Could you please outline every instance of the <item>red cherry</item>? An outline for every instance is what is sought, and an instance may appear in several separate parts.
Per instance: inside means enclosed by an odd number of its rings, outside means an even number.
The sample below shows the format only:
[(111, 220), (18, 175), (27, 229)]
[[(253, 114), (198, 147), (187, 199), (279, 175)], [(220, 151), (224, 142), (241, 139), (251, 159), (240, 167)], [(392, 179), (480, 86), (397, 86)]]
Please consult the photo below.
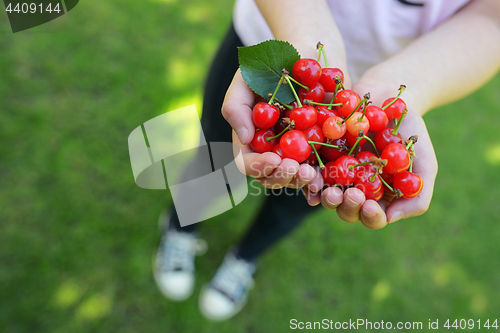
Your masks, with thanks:
[[(376, 171), (373, 167), (372, 164), (364, 164), (366, 165), (359, 166), (355, 169), (357, 170), (356, 175), (356, 180), (361, 182), (365, 181), (376, 173)], [(363, 163), (367, 162), (373, 157), (377, 157), (376, 155), (372, 153), (367, 151), (364, 151), (357, 154), (356, 159), (360, 162), (358, 163)]]
[(334, 92), (336, 87), (335, 78), (338, 75), (340, 79), (343, 83), (344, 81), (344, 75), (342, 71), (338, 68), (323, 68), (319, 82), (322, 84), (326, 92)]
[(402, 137), (399, 133), (395, 135), (393, 134), (392, 133), (394, 129), (389, 127), (387, 127), (382, 130), (378, 132), (375, 138), (374, 142), (379, 151), (383, 151), (390, 143), (401, 143), (403, 142)]
[(405, 146), (399, 143), (391, 143), (383, 150), (381, 154), (381, 158), (387, 160), (387, 164), (384, 168), (384, 171), (390, 174), (394, 175), (405, 170), (407, 170), (410, 165), (410, 157), (408, 152)]
[[(382, 186), (379, 191), (375, 192), (372, 197), (368, 197), (365, 199), (370, 199), (375, 201), (379, 201), (383, 197), (384, 193), (384, 185), (382, 182)], [(377, 176), (377, 177), (381, 178), (378, 176)]]
[(292, 69), (292, 77), (299, 82), (307, 86), (309, 86), (314, 83), (319, 81), (321, 74), (322, 70), (320, 65), (315, 59), (302, 58), (297, 61), (294, 65)]
[(402, 193), (404, 198), (412, 198), (419, 194), (423, 187), (423, 182), (420, 176), (414, 173), (407, 171), (402, 171), (394, 176), (393, 187), (395, 189), (399, 189)]
[[(278, 121), (273, 128), (272, 127), (273, 132), (278, 134), (282, 132), (288, 125), (284, 122), (282, 121)], [(279, 138), (275, 138), (278, 144), (281, 138), (282, 137), (277, 137)]]
[(338, 113), (332, 110), (331, 110), (324, 106), (318, 106), (316, 107), (317, 113), (317, 120), (316, 124), (321, 127), (322, 127), (326, 119), (332, 116), (338, 116)]
[(356, 159), (358, 159), (360, 163), (362, 163), (370, 161), (370, 158), (374, 157), (377, 158), (377, 157), (374, 153), (367, 151), (362, 151), (356, 155)]
[(252, 119), (254, 124), (257, 128), (264, 129), (270, 128), (274, 126), (279, 118), (280, 112), (278, 108), (274, 106), (264, 102), (259, 102), (254, 106), (252, 114)]
[[(325, 138), (322, 129), (317, 125), (315, 125), (310, 128), (303, 131), (307, 141), (324, 142)], [(315, 148), (318, 149), (322, 146), (318, 144), (314, 144)]]
[(353, 157), (349, 156), (343, 156), (335, 161), (329, 162), (325, 165), (325, 167), (322, 171), (322, 175), (325, 183), (332, 186), (338, 184), (344, 186), (350, 185), (354, 182), (356, 169), (350, 170), (348, 166), (353, 166), (358, 164), (358, 160)]
[[(342, 156), (347, 155), (348, 151), (347, 151), (343, 149), (338, 149), (325, 146), (322, 146), (319, 151), (319, 152), (322, 156), (330, 161), (334, 161)], [(346, 146), (348, 141), (344, 138), (338, 138), (340, 139), (333, 140), (330, 144), (337, 146)]]
[(301, 101), (305, 99), (318, 103), (322, 103), (325, 97), (325, 91), (323, 87), (320, 83), (316, 82), (316, 83), (311, 84), (308, 91), (301, 87), (299, 88), (298, 95)]
[(268, 142), (265, 138), (275, 136), (275, 134), (272, 130), (268, 129), (260, 129), (256, 131), (252, 140), (250, 143), (250, 147), (256, 152), (258, 153), (271, 152), (273, 148), (276, 144), (276, 139), (273, 139)]
[(336, 109), (341, 116), (346, 117), (354, 111), (357, 106), (361, 101), (360, 96), (355, 92), (351, 90), (341, 90), (336, 94), (334, 101), (335, 104), (342, 103), (342, 106), (337, 106)]
[(314, 166), (318, 164), (318, 160), (316, 154), (312, 150), (311, 152), (310, 156), (302, 163), (310, 164), (308, 165)]
[(347, 130), (351, 135), (356, 136), (358, 135), (360, 130), (362, 130), (365, 134), (369, 134), (368, 133), (370, 126), (369, 120), (360, 112), (355, 112), (346, 122), (346, 126)]
[[(376, 171), (371, 164), (361, 166), (357, 167), (356, 177), (355, 179), (354, 186), (360, 189), (365, 195), (366, 199), (379, 200), (383, 194), (383, 184), (378, 174), (376, 174)], [(357, 159), (362, 163), (368, 161), (370, 157), (375, 156), (372, 152), (362, 152), (355, 158), (361, 157), (361, 159)]]
[[(346, 132), (344, 136), (346, 139), (348, 143), (351, 147), (355, 144), (358, 138), (358, 135), (352, 135), (351, 133), (347, 132)], [(362, 148), (364, 144), (365, 144), (367, 140), (363, 138), (360, 142), (359, 144), (359, 148)]]
[[(388, 107), (383, 110), (386, 114), (389, 121), (395, 118), (399, 119), (401, 116), (404, 109), (407, 108), (406, 103), (400, 98), (397, 99), (392, 105)], [(394, 100), (395, 96), (394, 98), (390, 98), (384, 101), (382, 108)]]
[(373, 105), (367, 105), (365, 115), (368, 119), (370, 124), (370, 132), (376, 133), (387, 127), (388, 121), (387, 115), (386, 114), (380, 107)]
[(279, 143), (277, 144), (273, 147), (272, 152), (278, 155), (282, 158), (283, 158), (283, 153), (280, 145)]
[(336, 116), (332, 116), (327, 119), (324, 123), (322, 129), (325, 136), (329, 139), (333, 140), (341, 138), (346, 132), (346, 126), (341, 117)]
[(316, 109), (311, 106), (304, 106), (292, 110), (290, 114), (290, 119), (295, 122), (295, 130), (304, 130), (309, 128), (316, 124), (317, 118)]
[[(354, 183), (354, 186), (359, 189), (364, 193), (367, 200), (370, 199), (377, 201), (382, 197), (383, 193), (383, 184), (379, 176), (377, 174), (371, 182), (370, 177), (375, 173), (362, 173), (366, 176), (357, 177)], [(370, 165), (370, 169), (374, 170), (373, 169)]]
[(304, 133), (298, 130), (292, 130), (287, 132), (281, 137), (280, 144), (283, 153), (283, 157), (293, 159), (300, 163), (306, 160), (309, 156), (311, 152), (311, 148), (307, 141)]

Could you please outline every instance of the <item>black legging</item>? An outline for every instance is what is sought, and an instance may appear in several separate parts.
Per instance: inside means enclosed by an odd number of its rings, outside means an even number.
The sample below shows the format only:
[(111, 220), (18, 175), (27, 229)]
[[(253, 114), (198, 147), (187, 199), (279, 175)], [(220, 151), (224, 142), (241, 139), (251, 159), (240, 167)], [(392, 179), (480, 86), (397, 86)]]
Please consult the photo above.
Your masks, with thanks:
[[(268, 248), (300, 224), (308, 213), (312, 212), (315, 208), (308, 205), (303, 195), (300, 191), (286, 188), (286, 193), (282, 190), (276, 190), (276, 196), (270, 191), (258, 215), (237, 247), (237, 256), (247, 260), (253, 260)], [(207, 142), (232, 142), (232, 129), (222, 115), (221, 110), (225, 94), (238, 67), (238, 54), (237, 47), (243, 46), (232, 25), (231, 26), (211, 66), (205, 86), (202, 117), (201, 122), (205, 137)], [(193, 232), (197, 225), (196, 223), (181, 228), (177, 214), (174, 210), (170, 220), (170, 226), (180, 231)]]

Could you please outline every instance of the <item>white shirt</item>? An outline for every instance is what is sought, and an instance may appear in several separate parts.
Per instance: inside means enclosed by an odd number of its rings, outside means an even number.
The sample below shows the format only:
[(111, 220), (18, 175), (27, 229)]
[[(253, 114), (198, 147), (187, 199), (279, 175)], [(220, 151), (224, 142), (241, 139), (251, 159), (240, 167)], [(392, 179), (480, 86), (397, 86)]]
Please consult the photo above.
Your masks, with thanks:
[[(452, 15), (471, 0), (327, 0), (333, 17), (342, 35), (346, 50), (348, 71), (354, 83), (367, 69), (391, 56), (406, 46), (414, 39), (432, 29)], [(264, 18), (253, 0), (237, 0), (234, 9), (233, 21), (235, 29), (244, 45), (253, 45), (274, 38), (272, 33)], [(409, 5), (404, 2), (419, 3), (424, 6)], [(330, 64), (333, 68), (335, 64)]]

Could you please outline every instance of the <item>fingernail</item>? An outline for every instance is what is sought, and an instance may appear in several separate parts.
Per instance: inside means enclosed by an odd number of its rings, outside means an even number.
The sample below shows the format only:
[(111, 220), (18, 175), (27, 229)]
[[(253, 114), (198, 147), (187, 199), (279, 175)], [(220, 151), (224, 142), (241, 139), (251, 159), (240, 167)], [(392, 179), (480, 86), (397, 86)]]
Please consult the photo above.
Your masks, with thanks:
[(311, 192), (315, 193), (319, 191), (319, 186), (318, 186), (315, 184), (308, 184), (308, 187)]
[(292, 177), (296, 175), (297, 173), (297, 169), (296, 171), (290, 170), (286, 171), (288, 170), (283, 170), (283, 172), (287, 178), (290, 177)]
[(376, 212), (370, 210), (365, 208), (363, 211), (363, 214), (367, 217), (374, 217), (376, 214)]
[(403, 218), (404, 218), (403, 212), (401, 211), (396, 211), (393, 215), (389, 222), (390, 223), (396, 222), (397, 221)]
[(335, 204), (331, 202), (328, 198), (328, 196), (326, 196), (325, 198), (325, 202), (326, 201), (328, 205), (335, 206)]
[(351, 198), (348, 196), (346, 196), (346, 200), (345, 201), (348, 206), (352, 208), (356, 207), (360, 204), (359, 203), (355, 201)]
[(239, 138), (241, 143), (244, 143), (248, 136), (248, 131), (246, 127), (242, 127), (237, 130), (236, 129), (236, 134), (237, 134)]

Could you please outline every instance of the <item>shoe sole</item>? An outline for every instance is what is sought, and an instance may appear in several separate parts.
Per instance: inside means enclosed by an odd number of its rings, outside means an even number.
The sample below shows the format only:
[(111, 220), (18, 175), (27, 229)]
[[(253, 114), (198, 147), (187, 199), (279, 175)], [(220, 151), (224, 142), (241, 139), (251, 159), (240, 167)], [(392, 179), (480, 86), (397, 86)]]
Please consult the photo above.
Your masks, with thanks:
[[(166, 290), (163, 287), (160, 282), (159, 276), (160, 272), (156, 269), (156, 265), (157, 251), (152, 254), (152, 270), (154, 279), (157, 286), (162, 295), (171, 300), (177, 302), (181, 302), (188, 299), (192, 295), (194, 291), (194, 286), (191, 290), (190, 293), (183, 297), (178, 297), (171, 294)], [(165, 231), (168, 226), (167, 216), (170, 214), (170, 210), (164, 209), (160, 214), (158, 220), (158, 231), (161, 235)]]
[(210, 320), (217, 322), (227, 320), (233, 317), (241, 311), (243, 307), (247, 304), (248, 298), (245, 301), (235, 308), (235, 311), (229, 315), (221, 317), (214, 317), (204, 311), (202, 306), (201, 303), (201, 296), (205, 291), (208, 287), (208, 284), (204, 284), (200, 292), (200, 296), (198, 300), (198, 306), (201, 313), (204, 317)]
[(152, 270), (154, 279), (157, 286), (162, 295), (171, 300), (176, 302), (180, 302), (188, 299), (193, 294), (194, 290), (194, 285), (193, 287), (187, 295), (183, 297), (179, 297), (171, 294), (165, 289), (164, 289), (162, 285), (159, 281), (160, 281), (159, 274), (160, 274), (156, 268), (156, 258), (157, 254), (155, 252), (152, 256)]

